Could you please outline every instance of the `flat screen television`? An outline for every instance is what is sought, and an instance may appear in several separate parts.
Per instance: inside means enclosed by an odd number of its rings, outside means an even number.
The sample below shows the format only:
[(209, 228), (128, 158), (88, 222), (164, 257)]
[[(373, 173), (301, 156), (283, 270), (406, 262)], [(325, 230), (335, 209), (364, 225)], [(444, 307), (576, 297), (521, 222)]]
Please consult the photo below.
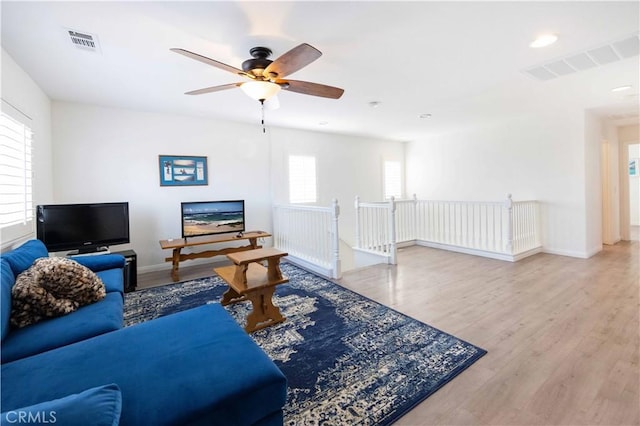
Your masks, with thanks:
[(74, 204), (62, 204), (38, 205), (36, 209), (36, 224), (37, 238), (41, 240), (50, 252), (75, 250), (79, 253), (89, 253), (107, 250), (110, 245), (126, 244), (130, 242), (129, 225), (129, 213), (128, 202), (117, 202), (115, 203)]
[(223, 201), (215, 201), (181, 202), (182, 237), (184, 238), (216, 234), (230, 233), (232, 232), (241, 233), (245, 231), (245, 219), (244, 200), (227, 200)]

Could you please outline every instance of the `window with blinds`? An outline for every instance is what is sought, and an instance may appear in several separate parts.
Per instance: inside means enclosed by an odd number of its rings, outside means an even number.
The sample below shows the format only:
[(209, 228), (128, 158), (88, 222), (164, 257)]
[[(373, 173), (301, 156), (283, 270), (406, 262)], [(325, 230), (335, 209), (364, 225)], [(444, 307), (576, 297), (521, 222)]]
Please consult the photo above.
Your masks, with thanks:
[(392, 196), (397, 199), (402, 198), (402, 184), (401, 163), (397, 161), (384, 161), (384, 198), (389, 200)]
[(29, 118), (16, 111), (7, 112), (8, 109), (3, 101), (3, 108), (0, 114), (0, 235), (3, 243), (16, 240), (29, 235), (33, 233), (33, 221), (34, 211), (32, 189), (33, 184), (32, 167), (32, 132)]
[(289, 195), (290, 203), (317, 203), (316, 163), (316, 159), (312, 156), (292, 156), (289, 156)]

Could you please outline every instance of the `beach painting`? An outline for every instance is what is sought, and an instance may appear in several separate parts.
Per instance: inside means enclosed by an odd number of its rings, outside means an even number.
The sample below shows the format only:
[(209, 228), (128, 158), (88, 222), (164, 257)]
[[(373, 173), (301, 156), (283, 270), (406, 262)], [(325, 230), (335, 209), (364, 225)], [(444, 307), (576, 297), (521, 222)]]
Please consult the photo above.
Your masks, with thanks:
[(207, 161), (207, 157), (184, 156), (166, 155), (159, 155), (160, 179), (160, 186), (167, 186), (205, 185), (208, 185)]
[(182, 202), (182, 229), (183, 237), (189, 237), (232, 232), (242, 232), (245, 230), (244, 217), (244, 201), (239, 200), (237, 201), (187, 202)]

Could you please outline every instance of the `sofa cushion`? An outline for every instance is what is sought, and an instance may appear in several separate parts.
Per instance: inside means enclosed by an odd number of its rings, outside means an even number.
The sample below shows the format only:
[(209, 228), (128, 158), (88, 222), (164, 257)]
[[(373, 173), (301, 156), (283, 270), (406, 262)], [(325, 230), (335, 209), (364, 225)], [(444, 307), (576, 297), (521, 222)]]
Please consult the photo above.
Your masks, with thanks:
[(124, 256), (117, 254), (101, 254), (103, 255), (80, 256), (72, 256), (71, 259), (74, 260), (95, 272), (117, 268), (123, 268), (125, 265), (125, 260)]
[(112, 269), (102, 270), (95, 273), (103, 282), (107, 293), (112, 292), (118, 292), (122, 294), (124, 293), (124, 281), (123, 270), (119, 268), (120, 269)]
[(88, 268), (70, 259), (58, 257), (37, 259), (32, 266), (18, 276), (12, 290), (12, 303), (11, 324), (17, 327), (23, 327), (44, 319), (64, 315), (74, 311), (79, 307), (90, 304), (102, 299), (106, 295), (104, 283)]
[(45, 245), (39, 240), (30, 240), (17, 248), (6, 253), (2, 254), (2, 258), (8, 262), (15, 276), (17, 276), (28, 268), (34, 263), (36, 259), (43, 257), (48, 257), (48, 252)]
[(7, 410), (62, 396), (104, 383), (117, 383), (122, 392), (123, 402), (121, 425), (187, 425), (196, 424), (249, 425), (280, 411), (286, 401), (286, 379), (276, 366), (219, 304), (210, 304), (129, 327), (81, 342), (3, 365), (0, 376), (2, 388), (1, 405)]
[[(80, 341), (105, 333), (123, 328), (123, 299), (119, 293), (109, 293), (103, 300), (80, 308), (71, 314), (42, 321), (24, 328), (14, 329), (8, 334), (2, 344), (2, 349), (0, 353), (2, 364)], [(75, 392), (83, 389), (76, 389)]]
[(66, 396), (62, 398), (44, 402), (1, 413), (1, 425), (5, 426), (22, 423), (53, 424), (59, 424), (67, 426), (84, 426), (88, 425), (101, 426), (118, 426), (121, 412), (122, 404), (121, 391), (115, 383), (103, 386), (89, 389), (79, 393)]
[(15, 281), (15, 277), (8, 262), (2, 257), (0, 260), (0, 325), (1, 335), (0, 340), (4, 340), (4, 339), (9, 331), (10, 326), (11, 304), (11, 290)]

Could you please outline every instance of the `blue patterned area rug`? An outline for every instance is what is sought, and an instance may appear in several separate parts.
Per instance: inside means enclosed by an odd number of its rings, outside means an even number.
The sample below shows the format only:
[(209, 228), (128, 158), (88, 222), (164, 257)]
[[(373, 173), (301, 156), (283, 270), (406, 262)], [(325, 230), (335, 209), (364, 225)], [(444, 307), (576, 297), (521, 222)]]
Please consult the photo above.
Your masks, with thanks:
[[(280, 267), (291, 282), (277, 287), (274, 302), (281, 310), (287, 321), (250, 334), (253, 338), (274, 361), (288, 379), (288, 400), (284, 409), (285, 425), (387, 425), (395, 421), (484, 355), (486, 351), (391, 309), (320, 277), (284, 262)], [(224, 282), (216, 276), (125, 294), (125, 325), (131, 325), (207, 303), (217, 303), (226, 289)], [(228, 311), (242, 326), (250, 307), (250, 301), (226, 306)]]

